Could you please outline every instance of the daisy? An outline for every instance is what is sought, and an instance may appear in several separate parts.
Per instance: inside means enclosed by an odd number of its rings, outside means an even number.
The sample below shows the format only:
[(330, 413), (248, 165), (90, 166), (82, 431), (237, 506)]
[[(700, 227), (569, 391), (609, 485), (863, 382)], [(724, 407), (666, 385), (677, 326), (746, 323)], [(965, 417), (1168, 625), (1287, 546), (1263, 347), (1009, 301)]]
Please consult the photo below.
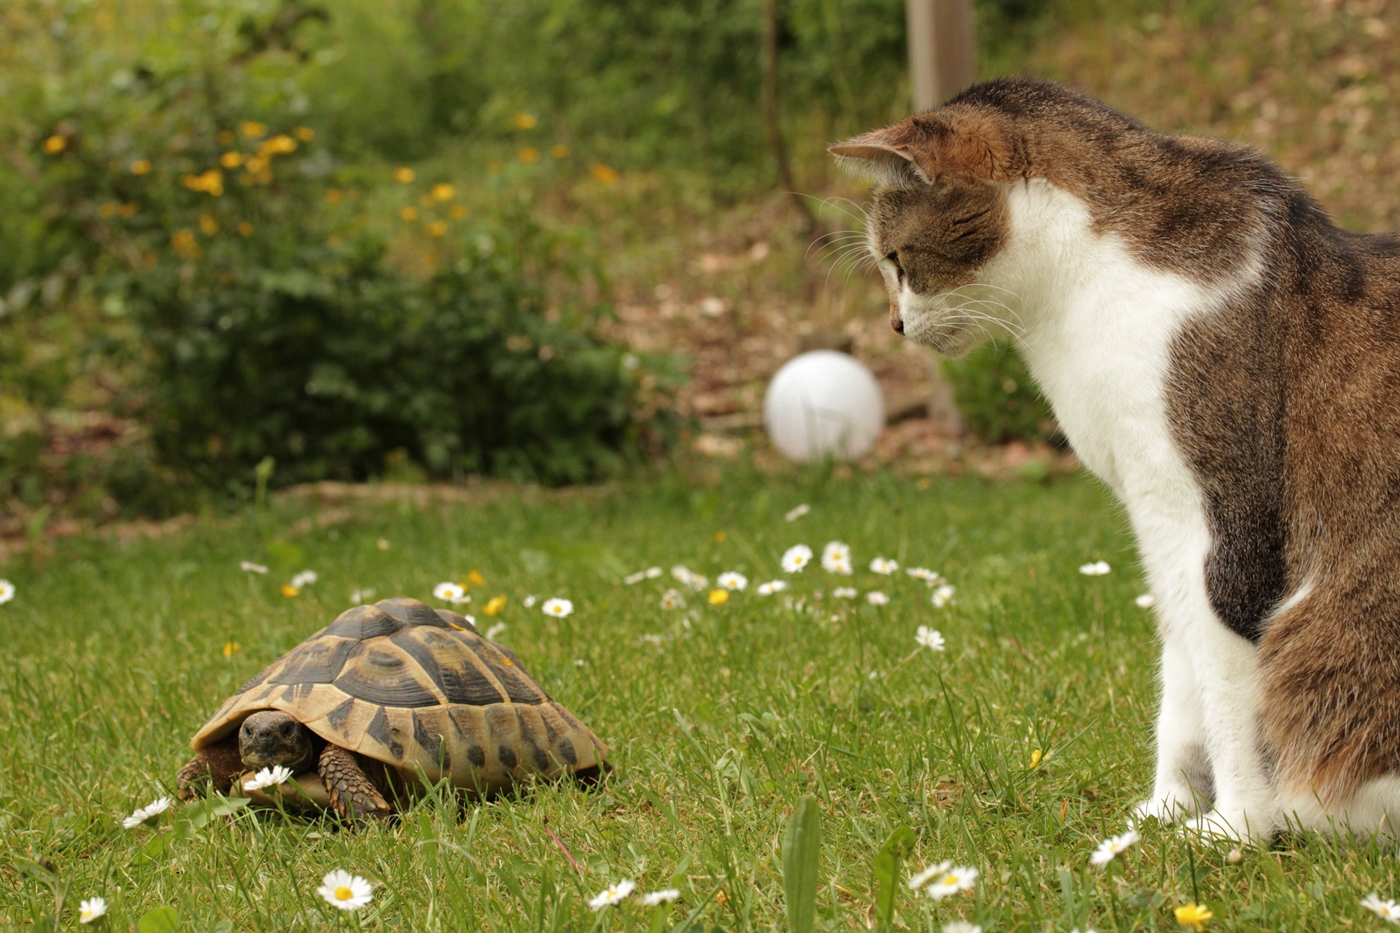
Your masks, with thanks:
[(0, 579), (0, 604), (6, 603), (13, 599), (16, 591), (14, 584), (7, 580)]
[(906, 573), (910, 576), (932, 585), (940, 581), (942, 577), (936, 572), (925, 568), (917, 567), (915, 568), (907, 568)]
[(532, 594), (526, 596), (522, 601), (522, 605), (526, 608), (532, 608), (538, 603), (538, 596)]
[(919, 626), (916, 633), (916, 642), (920, 645), (935, 651), (945, 651), (945, 640), (939, 631), (923, 626)]
[(240, 564), (240, 569), (247, 572), (258, 574), (264, 574), (268, 573), (268, 567), (249, 561), (242, 561)]
[(952, 585), (944, 584), (937, 587), (932, 594), (932, 603), (935, 608), (942, 608), (949, 604), (952, 600), (956, 589)]
[(729, 598), (729, 591), (725, 589), (715, 589), (710, 592), (708, 596), (708, 602), (712, 605), (723, 605)]
[(676, 565), (671, 568), (671, 574), (674, 579), (684, 585), (693, 586), (697, 575), (686, 567), (682, 565)]
[(659, 647), (663, 645), (665, 640), (665, 636), (661, 634), (644, 633), (640, 636), (640, 640), (644, 643)]
[(292, 776), (292, 771), (284, 766), (278, 765), (270, 768), (263, 768), (250, 780), (243, 782), (242, 788), (246, 791), (261, 790), (266, 788), (280, 785), (288, 781)]
[(1106, 562), (1101, 560), (1096, 562), (1086, 564), (1079, 566), (1079, 572), (1084, 575), (1094, 576), (1101, 575), (1105, 575), (1111, 572), (1111, 566)]
[(1371, 911), (1383, 919), (1395, 924), (1400, 924), (1400, 906), (1393, 900), (1380, 900), (1378, 893), (1372, 893), (1359, 902), (1361, 906)]
[(772, 595), (788, 588), (788, 583), (783, 580), (775, 580), (758, 585), (756, 591), (758, 595), (765, 596)]
[(832, 590), (832, 597), (840, 599), (854, 599), (858, 594), (858, 590), (852, 587), (837, 587)]
[(642, 904), (649, 907), (657, 906), (664, 903), (668, 903), (676, 901), (680, 895), (679, 889), (670, 888), (644, 894), (640, 899)]
[(812, 558), (812, 550), (805, 545), (799, 544), (788, 549), (784, 554), (781, 560), (781, 568), (788, 573), (793, 573), (802, 571)]
[(342, 910), (355, 911), (367, 905), (373, 898), (371, 885), (366, 879), (349, 873), (341, 869), (337, 869), (324, 876), (322, 885), (317, 892), (332, 906)]
[(542, 609), (545, 614), (559, 618), (563, 618), (569, 616), (573, 611), (573, 605), (570, 600), (559, 598), (553, 598), (548, 600), (543, 604)]
[(1122, 835), (1103, 840), (1090, 858), (1091, 864), (1098, 866), (1104, 866), (1125, 850), (1138, 842), (1141, 838), (1138, 832), (1130, 829)]
[(876, 557), (871, 562), (869, 566), (871, 571), (884, 575), (891, 575), (897, 571), (899, 566), (897, 562), (893, 560), (880, 557)]
[(979, 874), (978, 870), (974, 868), (957, 866), (951, 868), (932, 880), (923, 890), (926, 895), (936, 901), (966, 891), (972, 890)]
[(963, 920), (957, 920), (944, 925), (942, 929), (942, 933), (982, 933), (982, 927)]
[(433, 591), (433, 598), (456, 605), (470, 600), (465, 588), (459, 584), (452, 582), (443, 582), (436, 585)]
[(1153, 607), (1155, 604), (1155, 597), (1150, 594), (1144, 594), (1135, 598), (1134, 602), (1139, 607), (1144, 609)]
[(147, 806), (136, 810), (122, 821), (123, 828), (134, 829), (164, 812), (171, 806), (171, 799), (167, 797), (160, 797)]
[(361, 605), (371, 600), (377, 591), (372, 588), (364, 588), (353, 591), (350, 595), (350, 601), (356, 605)]
[(294, 575), (291, 581), (291, 585), (299, 589), (317, 582), (319, 578), (317, 573), (312, 570), (305, 570)]
[(850, 549), (848, 545), (839, 541), (831, 541), (826, 544), (823, 550), (821, 561), (823, 568), (829, 572), (842, 573), (848, 575), (852, 573)]
[(644, 570), (630, 574), (623, 578), (624, 585), (633, 585), (646, 579), (646, 571)]
[(881, 591), (872, 591), (866, 594), (866, 599), (869, 604), (873, 606), (883, 606), (888, 604), (890, 600), (888, 595)]
[(676, 589), (668, 589), (663, 595), (661, 599), (661, 607), (667, 610), (685, 607), (685, 602), (681, 594)]
[(79, 923), (84, 924), (90, 924), (107, 913), (107, 904), (105, 899), (100, 896), (82, 900), (79, 906)]
[(944, 861), (935, 865), (929, 866), (914, 875), (908, 880), (907, 885), (911, 890), (919, 890), (937, 877), (948, 871), (952, 866), (952, 861)]
[(382, 551), (386, 551), (391, 547), (390, 542), (386, 539), (381, 538), (376, 541), (376, 548)]
[(504, 623), (495, 623), (486, 631), (485, 636), (488, 640), (494, 640), (507, 630), (508, 626)]
[(597, 911), (609, 906), (616, 905), (630, 895), (635, 888), (635, 882), (629, 879), (619, 882), (615, 885), (610, 886), (589, 901), (589, 905), (592, 910)]
[(1198, 931), (1202, 931), (1206, 921), (1213, 917), (1213, 912), (1203, 905), (1189, 904), (1173, 909), (1174, 917), (1180, 925), (1193, 927)]
[(785, 520), (789, 522), (795, 521), (810, 512), (810, 506), (804, 503), (797, 506), (785, 513)]
[(717, 579), (718, 585), (726, 590), (737, 591), (742, 591), (746, 589), (749, 581), (746, 577), (739, 573), (735, 572), (726, 572), (721, 574)]

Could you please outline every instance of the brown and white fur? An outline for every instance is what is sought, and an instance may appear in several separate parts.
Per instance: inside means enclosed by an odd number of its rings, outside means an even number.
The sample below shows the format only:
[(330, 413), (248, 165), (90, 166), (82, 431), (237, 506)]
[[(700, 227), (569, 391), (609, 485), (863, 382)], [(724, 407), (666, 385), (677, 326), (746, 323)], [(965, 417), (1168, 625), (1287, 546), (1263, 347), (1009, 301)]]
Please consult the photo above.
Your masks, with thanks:
[(1077, 91), (1047, 81), (1002, 79), (973, 87), (942, 107), (832, 147), (845, 164), (877, 179), (867, 234), (891, 297), (891, 324), (910, 339), (944, 353), (961, 353), (990, 335), (1013, 338), (1082, 462), (1112, 488), (1127, 509), (1154, 597), (1162, 649), (1155, 788), (1137, 812), (1170, 820), (1187, 813), (1203, 831), (1235, 838), (1265, 839), (1287, 824), (1328, 831), (1389, 832), (1400, 815), (1400, 237), (1341, 231), (1295, 181), (1255, 151), (1222, 141), (1159, 133)]

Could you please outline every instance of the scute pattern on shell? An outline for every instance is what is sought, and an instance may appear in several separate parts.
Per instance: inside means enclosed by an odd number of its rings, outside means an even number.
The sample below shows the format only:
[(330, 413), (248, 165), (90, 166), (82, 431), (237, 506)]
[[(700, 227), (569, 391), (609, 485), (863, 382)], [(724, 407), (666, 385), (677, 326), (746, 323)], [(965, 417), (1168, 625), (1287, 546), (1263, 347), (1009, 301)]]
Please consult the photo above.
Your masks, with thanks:
[(391, 765), (409, 782), (417, 782), (419, 768), (430, 782), (447, 776), (456, 786), (485, 792), (500, 789), (531, 775), (551, 777), (601, 764), (607, 749), (596, 736), (536, 683), (512, 652), (483, 638), (464, 617), (402, 597), (351, 609), (268, 667), (230, 698), (190, 742), (196, 751), (229, 736), (251, 712), (273, 708), (288, 713), (327, 741)]

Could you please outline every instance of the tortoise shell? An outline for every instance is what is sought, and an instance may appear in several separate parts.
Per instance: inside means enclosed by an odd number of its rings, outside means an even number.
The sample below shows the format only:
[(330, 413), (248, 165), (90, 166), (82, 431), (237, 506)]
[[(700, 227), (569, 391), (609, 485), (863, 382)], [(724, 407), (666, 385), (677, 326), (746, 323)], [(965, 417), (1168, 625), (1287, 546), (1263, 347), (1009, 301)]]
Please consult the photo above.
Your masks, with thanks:
[(540, 687), (511, 651), (482, 637), (464, 617), (406, 597), (351, 608), (261, 672), (227, 701), (189, 743), (197, 751), (232, 735), (248, 715), (269, 708), (286, 712), (328, 742), (385, 763), (413, 785), (420, 771), (431, 782), (447, 776), (455, 786), (485, 792), (499, 790), (530, 776), (554, 777), (601, 766), (607, 749), (592, 732)]

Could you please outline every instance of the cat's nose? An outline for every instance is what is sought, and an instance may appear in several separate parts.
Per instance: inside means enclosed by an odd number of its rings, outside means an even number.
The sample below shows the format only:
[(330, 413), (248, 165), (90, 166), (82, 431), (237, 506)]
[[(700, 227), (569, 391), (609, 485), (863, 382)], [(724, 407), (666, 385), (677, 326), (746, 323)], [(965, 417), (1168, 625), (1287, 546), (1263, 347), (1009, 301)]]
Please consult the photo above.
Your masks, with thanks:
[(904, 324), (901, 318), (897, 317), (892, 317), (890, 322), (893, 330), (897, 333), (902, 335), (904, 332)]

